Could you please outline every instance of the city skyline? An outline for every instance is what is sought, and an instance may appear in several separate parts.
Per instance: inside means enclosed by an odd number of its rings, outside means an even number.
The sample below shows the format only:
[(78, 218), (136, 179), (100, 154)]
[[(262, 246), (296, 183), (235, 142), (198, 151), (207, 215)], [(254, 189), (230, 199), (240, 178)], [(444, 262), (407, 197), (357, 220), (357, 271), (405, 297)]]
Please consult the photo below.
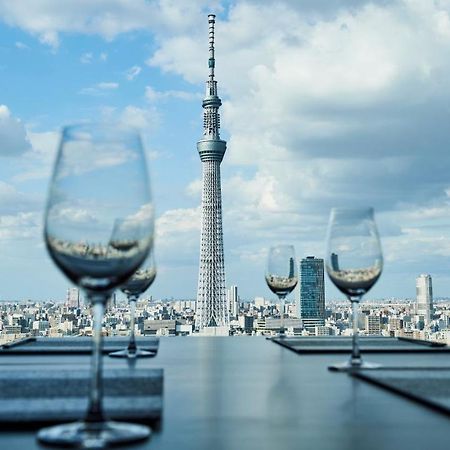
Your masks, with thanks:
[[(446, 77), (450, 44), (450, 5), (445, 2), (419, 2), (410, 0), (309, 2), (238, 0), (181, 2), (155, 1), (65, 2), (64, 10), (41, 0), (17, 2), (0, 1), (0, 82), (3, 87), (0, 102), (1, 167), (0, 172), (0, 221), (1, 273), (0, 300), (64, 298), (68, 284), (49, 259), (42, 238), (42, 218), (49, 177), (61, 126), (88, 119), (121, 120), (141, 128), (150, 161), (157, 219), (156, 256), (159, 273), (149, 294), (158, 297), (195, 298), (198, 279), (201, 173), (194, 147), (201, 132), (201, 101), (204, 95), (206, 14), (217, 13), (217, 50), (221, 56), (217, 72), (223, 100), (221, 131), (228, 143), (227, 156), (221, 166), (227, 276), (227, 286), (236, 285), (243, 299), (269, 295), (264, 279), (267, 248), (280, 241), (295, 244), (298, 259), (311, 255), (323, 259), (329, 210), (334, 206), (359, 205), (375, 207), (386, 267), (369, 297), (373, 298), (415, 298), (415, 278), (422, 273), (432, 274), (434, 297), (450, 297), (450, 186), (448, 182), (450, 131), (446, 125), (450, 86)], [(326, 279), (327, 298), (343, 298)]]
[[(64, 303), (54, 304), (50, 302), (18, 304), (14, 303), (0, 303), (0, 343), (31, 337), (61, 337), (91, 335), (92, 329), (91, 305), (72, 306), (69, 297)], [(438, 303), (431, 313), (429, 324), (424, 324), (423, 315), (418, 309), (416, 299), (405, 302), (363, 302), (359, 307), (358, 327), (363, 335), (375, 335), (389, 337), (400, 337), (427, 340), (450, 343), (450, 301)], [(195, 316), (196, 304), (195, 300), (183, 300), (169, 301), (140, 298), (136, 306), (137, 313), (135, 327), (136, 335), (184, 336), (196, 334), (195, 325)], [(309, 319), (299, 318), (295, 304), (286, 304), (284, 322), (287, 334), (291, 336), (351, 336), (353, 331), (351, 307), (348, 301), (344, 301), (325, 306), (322, 321), (313, 323)], [(237, 301), (229, 325), (230, 335), (274, 336), (278, 334), (282, 323), (280, 318), (281, 304), (279, 299), (272, 301), (259, 297), (250, 302)], [(103, 329), (106, 336), (128, 336), (131, 318), (130, 304), (126, 300), (116, 303), (110, 301), (103, 322)], [(236, 285), (229, 292), (230, 297), (237, 296)]]

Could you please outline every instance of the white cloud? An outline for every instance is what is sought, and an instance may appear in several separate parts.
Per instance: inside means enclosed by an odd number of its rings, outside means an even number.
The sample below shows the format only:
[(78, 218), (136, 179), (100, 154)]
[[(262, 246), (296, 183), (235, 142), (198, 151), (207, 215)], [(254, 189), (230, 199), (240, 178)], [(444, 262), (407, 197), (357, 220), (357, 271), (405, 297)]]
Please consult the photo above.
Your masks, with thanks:
[(30, 144), (26, 135), (25, 127), (19, 119), (13, 117), (8, 107), (0, 104), (0, 156), (18, 156), (22, 154), (30, 148)]
[(127, 70), (125, 75), (126, 75), (127, 80), (131, 81), (135, 79), (140, 73), (142, 69), (140, 66), (134, 65), (136, 66), (133, 66)]
[[(225, 241), (232, 245), (231, 255), (259, 254), (262, 243), (288, 239), (296, 243), (301, 252), (322, 255), (329, 210), (332, 206), (371, 205), (377, 209), (388, 264), (419, 264), (406, 256), (408, 252), (435, 268), (448, 251), (450, 239), (450, 212), (446, 191), (448, 187), (450, 132), (447, 124), (450, 83), (446, 75), (450, 69), (450, 59), (443, 57), (450, 52), (450, 2), (424, 2), (412, 0), (385, 2), (336, 1), (326, 3), (285, 1), (263, 3), (254, 1), (238, 2), (231, 7), (227, 17), (216, 24), (216, 76), (224, 103), (221, 111), (223, 128), (230, 136), (223, 164), (223, 192)], [(179, 75), (189, 82), (201, 83), (207, 78), (206, 26), (188, 33), (173, 33), (162, 38), (160, 48), (148, 59), (148, 64)], [(146, 91), (146, 98), (155, 103), (165, 96), (150, 86)], [(199, 195), (200, 186), (197, 179), (186, 188), (188, 193)], [(235, 175), (236, 166), (245, 166), (244, 175)]]
[(127, 220), (130, 220), (134, 222), (150, 222), (154, 220), (154, 207), (152, 203), (147, 203), (145, 204), (140, 206), (139, 210), (135, 213), (130, 216), (127, 217)]
[(98, 60), (102, 62), (106, 62), (108, 58), (108, 54), (106, 52), (102, 52), (97, 56), (92, 52), (84, 52), (80, 57), (80, 62), (83, 64), (89, 64), (95, 61), (96, 60)]
[(115, 82), (100, 82), (95, 85), (90, 87), (84, 88), (79, 92), (80, 94), (85, 95), (102, 96), (107, 94), (107, 93), (118, 89), (119, 87), (119, 83)]
[(122, 110), (119, 114), (119, 121), (124, 123), (127, 125), (143, 130), (149, 130), (153, 129), (158, 126), (159, 122), (159, 116), (156, 110), (152, 109), (145, 109), (129, 105)]
[(97, 88), (105, 90), (113, 90), (118, 89), (119, 85), (118, 83), (114, 82), (101, 82), (96, 85)]
[[(61, 131), (36, 132), (28, 129), (27, 135), (31, 143), (31, 150), (24, 155), (21, 160), (21, 172), (13, 177), (13, 181), (17, 183), (33, 180), (44, 179), (49, 179), (52, 173), (53, 166), (61, 137)], [(126, 125), (136, 127), (142, 126), (145, 131), (156, 128), (158, 121), (157, 116), (153, 114), (153, 111), (136, 108), (131, 105), (121, 110), (109, 109), (105, 110), (100, 118), (100, 120), (106, 123), (117, 122)], [(96, 161), (97, 167), (104, 166), (114, 166), (123, 163), (130, 155), (127, 149), (122, 149), (119, 145), (110, 152), (105, 150), (103, 157), (101, 161)], [(73, 163), (76, 171), (85, 171), (93, 167), (89, 148), (87, 148), (85, 154), (73, 161)]]
[(19, 182), (36, 179), (47, 179), (51, 176), (52, 165), (56, 156), (57, 149), (60, 138), (60, 133), (56, 131), (38, 132), (34, 132), (31, 130), (27, 130), (27, 136), (31, 144), (31, 150), (24, 155), (21, 160), (22, 168), (21, 172), (14, 177), (14, 181)]
[(59, 46), (59, 37), (57, 32), (52, 30), (48, 30), (41, 33), (40, 32), (39, 38), (40, 42), (49, 46), (55, 49)]
[[(447, 122), (450, 93), (450, 60), (444, 56), (450, 52), (450, 2), (332, 0), (324, 2), (284, 0), (263, 2), (248, 0), (233, 3), (225, 16), (218, 17), (216, 29), (216, 74), (224, 104), (221, 110), (223, 128), (230, 136), (222, 168), (223, 180), (225, 239), (232, 256), (257, 260), (261, 246), (284, 237), (296, 242), (302, 253), (323, 254), (323, 243), (329, 208), (336, 205), (374, 205), (377, 211), (388, 263), (399, 264), (410, 253), (430, 257), (446, 257), (449, 234), (448, 186), (450, 133)], [(82, 2), (69, 0), (62, 6), (42, 0), (11, 2), (0, 0), (0, 14), (5, 22), (20, 27), (56, 47), (62, 32), (96, 34), (112, 40), (117, 34), (142, 29), (154, 31), (160, 46), (146, 62), (166, 72), (177, 74), (200, 87), (207, 77), (207, 27), (204, 7), (207, 1), (177, 2), (166, 0), (151, 2), (110, 0), (107, 15), (102, 1)], [(129, 107), (108, 111), (111, 116), (147, 130), (154, 130), (160, 120), (153, 104), (171, 99), (184, 100), (199, 99), (203, 95), (180, 90), (160, 91), (149, 85), (145, 92), (150, 108)], [(198, 255), (198, 229), (183, 220), (183, 213), (189, 218), (194, 210), (165, 213), (159, 220), (169, 233), (159, 244), (175, 251), (177, 244), (185, 249), (176, 235), (176, 228), (188, 227), (180, 235), (187, 237), (188, 248)], [(100, 95), (113, 91), (95, 86), (86, 88), (86, 94)], [(197, 179), (186, 188), (189, 195), (199, 195), (201, 187)], [(174, 229), (166, 222), (170, 219), (177, 223)]]
[(42, 198), (36, 194), (26, 194), (17, 190), (17, 188), (11, 184), (1, 181), (0, 182), (0, 214), (13, 214), (20, 211), (35, 211), (41, 207)]
[(156, 159), (162, 156), (165, 153), (154, 149), (150, 148), (151, 142), (150, 136), (159, 128), (161, 121), (160, 115), (157, 109), (153, 107), (141, 108), (133, 105), (129, 105), (124, 108), (120, 108), (105, 107), (102, 109), (101, 120), (107, 123), (113, 122), (120, 123), (138, 130), (141, 134), (143, 140), (144, 148), (149, 150), (147, 154), (150, 159)]
[(100, 90), (93, 87), (88, 87), (81, 89), (79, 92), (79, 94), (84, 95), (94, 95), (92, 96), (104, 95), (104, 93), (100, 91)]
[(34, 239), (40, 237), (42, 226), (42, 217), (41, 213), (31, 212), (20, 212), (14, 215), (4, 215), (0, 217), (0, 241), (8, 241), (20, 239)]
[(164, 240), (163, 239), (171, 237), (176, 237), (179, 233), (183, 233), (200, 230), (200, 208), (186, 208), (184, 209), (175, 209), (166, 211), (157, 219), (158, 239)]
[(191, 197), (200, 198), (200, 197), (202, 190), (202, 184), (203, 184), (201, 179), (196, 179), (189, 183), (186, 189), (186, 193)]
[(15, 44), (16, 48), (20, 49), (21, 50), (25, 50), (29, 49), (29, 46), (24, 43), (20, 41), (16, 41)]
[[(222, 109), (223, 125), (231, 135), (224, 164), (247, 164), (255, 166), (255, 174), (272, 173), (276, 180), (273, 194), (277, 204), (281, 198), (291, 197), (297, 207), (310, 208), (314, 202), (329, 206), (340, 198), (366, 198), (382, 208), (396, 208), (400, 201), (411, 200), (430, 178), (444, 180), (446, 171), (429, 169), (421, 184), (417, 182), (424, 158), (427, 166), (442, 167), (445, 146), (450, 145), (450, 136), (444, 132), (445, 105), (450, 98), (450, 84), (444, 74), (448, 72), (450, 64), (442, 55), (450, 51), (450, 38), (446, 35), (449, 4), (406, 1), (378, 4), (334, 3), (336, 9), (327, 8), (325, 21), (320, 15), (320, 7), (306, 9), (298, 2), (282, 2), (262, 4), (243, 2), (232, 6), (227, 20), (218, 22), (216, 28), (216, 54), (219, 88), (226, 100)], [(197, 62), (206, 59), (205, 32), (167, 36), (149, 62), (165, 70), (177, 73), (196, 83), (205, 79), (207, 69)], [(146, 91), (147, 98), (156, 101), (162, 95), (150, 87)], [(433, 196), (443, 189), (435, 183)], [(364, 173), (364, 179), (352, 175)], [(430, 151), (436, 156), (430, 161)]]
[(92, 62), (93, 58), (93, 53), (91, 52), (85, 52), (87, 53), (83, 53), (80, 58), (80, 62), (83, 64), (88, 64)]
[(203, 16), (203, 8), (208, 6), (214, 9), (219, 5), (220, 1), (198, 0), (193, 0), (189, 2), (174, 2), (170, 0), (161, 0), (150, 2), (143, 0), (136, 0), (132, 2), (120, 0), (109, 0), (106, 7), (104, 0), (93, 0), (80, 2), (79, 0), (66, 0), (62, 2), (54, 2), (46, 0), (23, 0), (19, 2), (6, 0), (0, 0), (0, 17), (6, 23), (13, 26), (17, 26), (38, 37), (41, 42), (54, 48), (59, 47), (59, 33), (81, 33), (101, 36), (107, 40), (112, 40), (119, 34), (144, 29), (157, 31), (162, 29), (175, 31), (190, 30), (198, 21), (199, 16)]
[(202, 96), (198, 93), (194, 93), (186, 91), (178, 90), (174, 90), (158, 91), (150, 86), (146, 86), (145, 93), (147, 100), (153, 103), (161, 100), (173, 98), (175, 99), (187, 101), (197, 100), (201, 100)]
[(94, 224), (99, 222), (99, 220), (93, 212), (87, 209), (79, 207), (69, 207), (55, 208), (55, 212), (52, 217), (52, 219), (62, 223), (73, 225), (84, 224)]
[(198, 262), (200, 223), (200, 208), (180, 208), (166, 211), (156, 220), (156, 240), (155, 245), (162, 260), (166, 262), (170, 261), (177, 264), (182, 263), (192, 264)]

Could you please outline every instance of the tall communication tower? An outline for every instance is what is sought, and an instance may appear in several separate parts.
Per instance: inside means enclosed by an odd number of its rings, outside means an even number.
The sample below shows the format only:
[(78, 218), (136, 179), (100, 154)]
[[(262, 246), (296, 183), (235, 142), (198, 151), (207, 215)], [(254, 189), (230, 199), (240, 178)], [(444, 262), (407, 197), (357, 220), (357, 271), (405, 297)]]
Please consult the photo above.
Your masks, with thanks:
[(203, 167), (202, 209), (200, 255), (198, 290), (197, 296), (195, 328), (200, 331), (208, 327), (229, 327), (229, 314), (226, 295), (222, 222), (222, 211), (220, 165), (226, 150), (226, 142), (220, 139), (219, 131), (220, 125), (220, 116), (218, 110), (222, 103), (217, 94), (217, 82), (214, 78), (215, 59), (214, 54), (214, 35), (215, 15), (211, 14), (208, 16), (209, 28), (209, 75), (206, 85), (206, 95), (202, 104), (204, 111), (204, 129), (203, 138), (196, 144)]

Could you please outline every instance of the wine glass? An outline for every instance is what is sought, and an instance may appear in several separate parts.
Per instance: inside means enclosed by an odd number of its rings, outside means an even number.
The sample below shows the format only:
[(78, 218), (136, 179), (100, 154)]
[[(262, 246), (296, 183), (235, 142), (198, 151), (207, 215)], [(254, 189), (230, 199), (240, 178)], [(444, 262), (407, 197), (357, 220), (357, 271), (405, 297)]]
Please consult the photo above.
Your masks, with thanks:
[(349, 361), (344, 363), (331, 366), (331, 370), (347, 371), (362, 368), (378, 368), (378, 364), (363, 362), (360, 352), (358, 341), (358, 304), (363, 295), (369, 291), (381, 275), (383, 264), (382, 251), (378, 232), (374, 217), (374, 208), (345, 209), (341, 208), (334, 208), (331, 212), (328, 228), (327, 245), (326, 270), (332, 282), (340, 291), (346, 295), (352, 305), (352, 320), (353, 324), (352, 353)]
[(127, 295), (130, 307), (130, 338), (128, 346), (126, 349), (109, 353), (110, 357), (130, 358), (155, 356), (156, 352), (154, 351), (147, 351), (137, 347), (135, 337), (135, 310), (137, 301), (140, 295), (146, 291), (151, 285), (155, 279), (156, 275), (156, 268), (153, 250), (149, 255), (147, 259), (143, 264), (133, 275), (128, 281), (119, 288)]
[(139, 134), (135, 131), (121, 124), (86, 124), (64, 128), (50, 186), (45, 215), (44, 237), (48, 251), (55, 264), (70, 280), (84, 291), (93, 311), (93, 344), (91, 370), (91, 382), (88, 409), (84, 420), (42, 429), (38, 432), (38, 438), (42, 443), (83, 448), (100, 448), (146, 439), (152, 431), (146, 426), (110, 421), (105, 418), (102, 405), (103, 388), (102, 379), (102, 320), (105, 306), (112, 292), (133, 275), (152, 249), (154, 233), (153, 205), (150, 192), (148, 172)]
[(266, 272), (265, 276), (266, 282), (271, 291), (279, 297), (281, 305), (281, 313), (280, 311), (281, 321), (279, 337), (285, 337), (284, 321), (285, 298), (295, 287), (298, 281), (295, 254), (295, 248), (291, 245), (278, 245), (270, 248), (269, 252)]

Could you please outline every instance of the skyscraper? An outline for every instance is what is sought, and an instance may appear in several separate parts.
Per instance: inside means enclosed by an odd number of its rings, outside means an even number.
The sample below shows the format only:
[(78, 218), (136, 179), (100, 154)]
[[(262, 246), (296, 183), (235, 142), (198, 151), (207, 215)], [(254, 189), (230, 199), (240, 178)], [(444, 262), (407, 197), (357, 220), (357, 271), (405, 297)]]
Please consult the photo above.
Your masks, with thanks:
[(313, 256), (309, 256), (300, 261), (300, 267), (299, 274), (300, 282), (298, 312), (299, 317), (302, 319), (304, 327), (312, 329), (316, 326), (324, 325), (325, 321), (325, 299), (324, 276), (324, 263), (323, 259), (316, 258)]
[(422, 274), (416, 278), (416, 313), (419, 317), (419, 320), (423, 320), (425, 326), (429, 325), (431, 318), (433, 314), (433, 302), (432, 283), (432, 279), (430, 275), (426, 274)]
[(331, 256), (331, 266), (333, 271), (339, 271), (339, 265), (338, 256), (336, 253), (332, 253)]
[(226, 142), (220, 139), (219, 131), (220, 125), (220, 117), (218, 111), (221, 105), (221, 101), (217, 94), (217, 82), (214, 77), (215, 60), (214, 51), (214, 35), (215, 15), (211, 14), (208, 16), (209, 30), (209, 77), (206, 83), (206, 95), (203, 101), (204, 117), (204, 129), (203, 138), (197, 143), (197, 147), (203, 168), (202, 209), (200, 255), (199, 274), (195, 324), (196, 330), (202, 330), (207, 327), (229, 327), (229, 314), (226, 296), (222, 222), (222, 214), (220, 165), (226, 150)]
[(71, 308), (79, 308), (80, 306), (80, 292), (78, 288), (74, 287), (70, 287), (67, 291), (67, 306)]
[(239, 303), (238, 290), (237, 286), (233, 285), (227, 290), (227, 300), (229, 307), (230, 316), (234, 317), (234, 318), (238, 317), (239, 313)]

